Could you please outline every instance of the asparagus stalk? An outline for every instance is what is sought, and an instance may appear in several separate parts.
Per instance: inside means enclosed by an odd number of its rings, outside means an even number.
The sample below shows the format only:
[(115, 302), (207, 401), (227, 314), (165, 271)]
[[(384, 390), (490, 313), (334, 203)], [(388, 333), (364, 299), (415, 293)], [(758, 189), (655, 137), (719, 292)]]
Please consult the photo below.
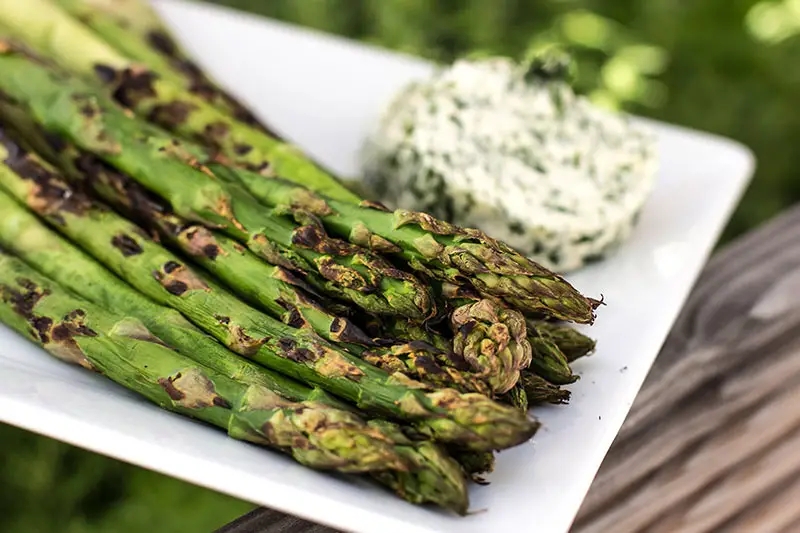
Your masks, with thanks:
[[(130, 218), (136, 218), (198, 262), (246, 299), (254, 300), (264, 311), (294, 327), (309, 327), (331, 342), (342, 343), (351, 351), (366, 361), (389, 372), (403, 372), (435, 387), (451, 387), (463, 392), (490, 393), (488, 388), (478, 377), (468, 374), (467, 369), (443, 368), (439, 363), (443, 352), (437, 348), (411, 339), (381, 341), (381, 347), (347, 319), (331, 314), (304, 291), (302, 282), (285, 269), (265, 264), (225, 237), (205, 228), (193, 225), (168, 212), (167, 208), (130, 179), (104, 164), (89, 154), (81, 154), (67, 143), (59, 140), (60, 153), (56, 153), (30, 123), (25, 124), (25, 117), (16, 116), (17, 110), (1, 105), (0, 110), (13, 114), (16, 126), (40, 154), (46, 152), (46, 157), (57, 162), (73, 180), (79, 180)], [(20, 153), (22, 149), (0, 129), (0, 141), (9, 152)], [(77, 165), (87, 173), (79, 172)]]
[(566, 358), (569, 364), (592, 353), (596, 346), (596, 342), (590, 338), (568, 325), (538, 321), (527, 320), (528, 330), (537, 334), (554, 342)]
[(535, 405), (544, 403), (559, 404), (563, 404), (568, 403), (571, 393), (567, 390), (561, 388), (549, 382), (545, 379), (531, 371), (526, 370), (522, 372), (521, 379), (517, 386), (525, 392), (529, 405)]
[(90, 156), (83, 156), (79, 160), (91, 179), (87, 180), (93, 191), (116, 208), (158, 234), (160, 238), (186, 254), (218, 278), (240, 296), (274, 317), (293, 327), (308, 327), (330, 342), (373, 346), (374, 342), (347, 318), (329, 312), (321, 295), (317, 293), (312, 284), (332, 292), (337, 292), (332, 283), (312, 273), (305, 280), (284, 267), (265, 263), (251, 252), (223, 234), (189, 222), (171, 213), (167, 207), (130, 179)]
[[(398, 445), (397, 449), (411, 467), (408, 472), (394, 471), (375, 472), (372, 476), (381, 483), (387, 486), (404, 499), (413, 503), (423, 503), (432, 502), (463, 515), (468, 510), (468, 497), (464, 474), (466, 473), (461, 464), (446, 454), (440, 447), (428, 440), (416, 441), (408, 437), (399, 426), (383, 420), (370, 420), (369, 425), (392, 439)], [(462, 457), (469, 457), (466, 453)]]
[[(157, 130), (132, 119), (105, 99), (95, 95), (92, 88), (48, 66), (9, 41), (0, 41), (0, 78), (3, 100), (24, 110), (47, 131), (62, 134), (84, 150), (97, 152), (103, 159), (115, 166), (135, 170), (132, 174), (152, 177), (145, 185), (163, 197), (167, 197), (173, 209), (187, 219), (212, 227), (232, 232), (239, 228), (240, 224), (233, 214), (229, 196), (223, 186), (212, 178), (205, 182), (197, 182), (191, 187), (186, 186), (194, 170), (204, 172), (203, 167), (195, 160), (201, 156), (191, 148), (163, 137), (148, 137), (159, 134)], [(146, 174), (141, 166), (142, 162), (148, 162)], [(187, 163), (176, 161), (181, 156)], [(187, 162), (195, 161), (195, 169)]]
[[(40, 154), (46, 152), (46, 157), (57, 162), (73, 180), (79, 180), (130, 218), (137, 218), (167, 242), (171, 242), (198, 262), (246, 299), (255, 300), (257, 306), (293, 327), (309, 327), (328, 340), (345, 345), (349, 350), (368, 362), (391, 373), (401, 371), (435, 387), (451, 387), (463, 392), (490, 393), (488, 388), (478, 377), (468, 374), (467, 369), (443, 368), (439, 363), (443, 352), (435, 347), (414, 340), (381, 340), (381, 347), (347, 319), (331, 314), (303, 290), (303, 284), (286, 269), (265, 264), (225, 237), (205, 228), (193, 225), (168, 212), (167, 208), (130, 179), (104, 164), (89, 154), (81, 154), (67, 143), (59, 140), (60, 153), (56, 153), (30, 123), (25, 124), (25, 117), (16, 116), (17, 110), (1, 105), (0, 110), (13, 114), (16, 126)], [(11, 152), (20, 153), (21, 148), (0, 129), (0, 142)], [(79, 172), (77, 165), (87, 173)]]
[(50, 0), (0, 0), (0, 24), (6, 32), (43, 56), (50, 58), (62, 68), (77, 75), (105, 83), (116, 101), (143, 117), (177, 134), (211, 147), (213, 151), (231, 162), (270, 176), (276, 173), (343, 201), (354, 202), (360, 199), (334, 178), (317, 167), (297, 149), (235, 119), (184, 88), (132, 61), (107, 44)]
[[(147, 329), (171, 347), (197, 362), (233, 379), (265, 387), (293, 401), (300, 396), (297, 392), (307, 387), (266, 369), (232, 352), (204, 333), (174, 309), (159, 305), (140, 293), (67, 241), (51, 231), (34, 215), (10, 197), (0, 187), (0, 247), (9, 251), (55, 282), (97, 305), (141, 320)], [(301, 400), (315, 400), (345, 409), (344, 405), (320, 389), (315, 389), (313, 394), (309, 393)]]
[(246, 245), (253, 252), (272, 263), (304, 273), (311, 268), (332, 283), (324, 286), (336, 292), (335, 296), (345, 298), (371, 313), (400, 314), (422, 321), (436, 310), (429, 289), (413, 276), (398, 269), (373, 252), (330, 237), (312, 217), (307, 217), (300, 226), (284, 217), (268, 212), (239, 187), (221, 183), (208, 167), (198, 163), (204, 154), (198, 147), (178, 141), (132, 118), (76, 80), (55, 71), (10, 45), (0, 57), (0, 88), (6, 101), (25, 110), (46, 130), (63, 136), (82, 150), (94, 153), (170, 203), (175, 213), (185, 218), (222, 231)]
[(253, 173), (228, 171), (228, 175), (237, 177), (247, 190), (266, 205), (311, 212), (322, 220), (328, 230), (357, 244), (382, 253), (396, 254), (404, 259), (414, 268), (444, 282), (460, 285), (472, 285), (482, 294), (500, 299), (522, 311), (580, 323), (591, 323), (594, 319), (594, 311), (600, 302), (583, 296), (562, 277), (526, 258), (503, 243), (495, 240), (478, 230), (460, 228), (423, 213), (401, 210), (391, 212), (373, 203), (354, 204), (330, 198), (324, 199), (288, 181), (276, 179), (266, 180)]
[(146, 65), (162, 78), (182, 87), (240, 121), (275, 138), (279, 136), (262, 123), (243, 104), (213, 81), (193, 61), (172, 37), (155, 12), (142, 0), (55, 0), (59, 6), (91, 29), (106, 42), (130, 59)]
[[(450, 314), (455, 338), (450, 339), (423, 326), (401, 318), (394, 317), (373, 321), (368, 325), (374, 329), (368, 332), (373, 336), (373, 331), (389, 332), (391, 336), (399, 338), (417, 338), (436, 346), (453, 346), (455, 350), (443, 351), (445, 355), (438, 360), (445, 366), (451, 366), (464, 370), (464, 363), (486, 381), (491, 375), (500, 376), (502, 372), (493, 371), (491, 364), (482, 366), (478, 356), (477, 363), (475, 358), (482, 347), (490, 355), (495, 354), (496, 347), (489, 343), (483, 344), (483, 332), (496, 328), (507, 327), (499, 317), (509, 314), (517, 339), (523, 339), (527, 329), (527, 337), (515, 344), (510, 345), (512, 350), (521, 350), (524, 355), (519, 364), (520, 381), (502, 397), (505, 402), (527, 410), (527, 406), (542, 403), (567, 403), (570, 393), (551, 383), (545, 377), (561, 385), (572, 383), (578, 379), (568, 364), (588, 354), (594, 349), (595, 342), (568, 325), (526, 320), (524, 329), (520, 322), (520, 316), (516, 311), (507, 309), (492, 301), (479, 299), (476, 295), (462, 291), (452, 292), (457, 288), (451, 285), (440, 290), (445, 295), (451, 294), (450, 302), (459, 306)], [(468, 360), (476, 366), (470, 365), (464, 355), (467, 351), (474, 355)], [(513, 359), (508, 353), (500, 352), (506, 360)], [(514, 380), (513, 374), (507, 377), (509, 382)], [(475, 332), (476, 324), (481, 327)], [(477, 315), (470, 318), (470, 313)]]
[[(226, 187), (234, 203), (234, 209), (238, 218), (253, 236), (257, 249), (262, 249), (259, 240), (263, 235), (272, 243), (277, 243), (285, 249), (293, 250), (339, 290), (333, 295), (348, 299), (363, 309), (377, 314), (388, 315), (397, 314), (417, 320), (424, 320), (436, 313), (436, 306), (429, 288), (417, 278), (397, 268), (377, 253), (341, 240), (329, 237), (320, 223), (312, 216), (298, 212), (294, 213), (299, 226), (287, 219), (273, 216), (253, 201), (247, 192), (236, 183), (227, 183)], [(266, 259), (271, 260), (271, 245), (266, 254), (262, 252)]]
[[(530, 404), (547, 402), (552, 403), (565, 403), (569, 398), (569, 393), (561, 390), (556, 384), (562, 385), (574, 382), (579, 378), (572, 373), (569, 363), (590, 353), (594, 348), (595, 342), (568, 325), (539, 321), (527, 317), (526, 321), (527, 341), (531, 346), (531, 361), (529, 367), (523, 370), (523, 374), (530, 374), (536, 377), (528, 388), (528, 400)], [(479, 295), (474, 292), (450, 283), (442, 283), (438, 289), (451, 306), (454, 305), (464, 309), (481, 301)], [(569, 352), (570, 356), (561, 351), (561, 345)], [(498, 302), (491, 301), (494, 306)], [(517, 399), (516, 404), (522, 403)]]
[(167, 347), (135, 318), (117, 315), (77, 297), (37, 273), (19, 260), (6, 254), (0, 254), (0, 320), (43, 347), (55, 357), (98, 372), (169, 410), (195, 418), (227, 430), (230, 436), (284, 451), (306, 466), (351, 473), (390, 470), (408, 471), (408, 464), (393, 451), (392, 442), (380, 432), (367, 426), (354, 414), (313, 402), (303, 403), (290, 402), (264, 386), (242, 384), (199, 364)]
[(347, 399), (376, 414), (411, 421), (422, 434), (440, 441), (454, 443), (472, 450), (482, 451), (507, 448), (528, 440), (538, 428), (538, 423), (479, 394), (460, 394), (452, 389), (431, 390), (402, 374), (388, 374), (327, 343), (308, 330), (296, 330), (276, 321), (241, 302), (214, 283), (204, 278), (175, 256), (140, 233), (138, 227), (108, 210), (103, 209), (81, 193), (70, 188), (31, 154), (6, 154), (2, 157), (6, 164), (0, 167), (0, 186), (45, 219), (131, 285), (158, 302), (180, 311), (191, 321), (234, 351), (274, 370)]
[[(516, 311), (504, 308), (492, 301), (464, 298), (464, 294), (452, 301), (461, 304), (450, 316), (455, 338), (449, 339), (425, 327), (403, 319), (393, 317), (371, 324), (374, 330), (386, 332), (398, 338), (417, 338), (436, 346), (450, 346), (454, 348), (438, 359), (443, 365), (463, 369), (465, 364), (476, 373), (476, 377), (488, 382), (493, 394), (499, 394), (503, 401), (526, 411), (530, 405), (545, 403), (567, 403), (571, 394), (541, 377), (538, 373), (560, 384), (568, 384), (578, 380), (560, 351), (561, 343), (576, 358), (587, 354), (595, 342), (568, 326), (526, 320), (526, 328), (520, 321), (521, 317)], [(513, 381), (514, 385), (503, 394), (497, 391), (508, 387)], [(501, 342), (493, 343), (492, 338), (499, 338)]]
[(517, 311), (503, 307), (490, 300), (481, 300), (461, 307), (454, 311), (451, 317), (451, 324), (454, 335), (453, 349), (475, 368), (482, 372), (495, 393), (502, 394), (511, 390), (519, 379), (520, 371), (531, 364), (532, 355), (531, 346), (526, 337), (527, 333), (524, 317)]
[(485, 376), (480, 374), (463, 356), (453, 350), (453, 339), (442, 334), (433, 329), (430, 323), (421, 324), (398, 316), (390, 316), (386, 317), (370, 317), (367, 321), (365, 327), (367, 334), (374, 338), (393, 339), (397, 342), (421, 341), (430, 346), (434, 347), (437, 362), (442, 366), (452, 368), (464, 372), (474, 373), (476, 378), (485, 380)]
[[(52, 136), (46, 137), (24, 116), (20, 116), (19, 110), (0, 104), (0, 112), (38, 153), (59, 167), (70, 180), (86, 186), (117, 210), (159, 235), (160, 239), (191, 257), (242, 297), (260, 309), (294, 327), (309, 327), (328, 341), (370, 346), (376, 345), (371, 338), (349, 320), (328, 311), (323, 299), (311, 284), (324, 288), (329, 282), (312, 273), (308, 277), (310, 284), (283, 267), (270, 265), (225, 235), (185, 220), (171, 212), (166, 204), (129, 178), (90, 154), (81, 152), (62, 139)], [(23, 149), (0, 128), (0, 142), (11, 152), (19, 152)], [(54, 150), (50, 144), (57, 144), (59, 151)]]
[(570, 367), (567, 359), (555, 343), (548, 338), (536, 335), (527, 337), (532, 349), (533, 356), (529, 367), (529, 370), (553, 384), (560, 385), (565, 385), (573, 383), (579, 379), (578, 376), (574, 375)]
[[(184, 356), (240, 383), (264, 387), (290, 401), (322, 404), (331, 408), (349, 410), (348, 406), (317, 388), (312, 389), (281, 375), (269, 371), (231, 352), (196, 328), (175, 310), (158, 305), (136, 291), (79, 250), (46, 228), (31, 214), (0, 193), (0, 246), (4, 247), (62, 286), (101, 307), (140, 319), (150, 331)], [(411, 441), (397, 426), (385, 421), (369, 421), (367, 427), (379, 432), (393, 443), (395, 454), (410, 466), (408, 471), (388, 471), (377, 476), (378, 480), (392, 488), (402, 497), (416, 503), (432, 502), (461, 513), (465, 512), (468, 504), (464, 480), (457, 475), (459, 466), (431, 441)]]

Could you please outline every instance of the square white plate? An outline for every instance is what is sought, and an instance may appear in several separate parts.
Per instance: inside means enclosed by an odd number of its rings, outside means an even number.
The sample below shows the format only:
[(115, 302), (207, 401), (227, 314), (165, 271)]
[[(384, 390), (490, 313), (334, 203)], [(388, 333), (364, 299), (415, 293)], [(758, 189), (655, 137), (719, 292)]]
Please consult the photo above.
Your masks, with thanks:
[[(599, 340), (597, 354), (576, 365), (582, 378), (574, 387), (570, 406), (536, 409), (545, 426), (532, 442), (500, 454), (490, 486), (471, 489), (472, 510), (483, 511), (464, 518), (410, 505), (369, 485), (312, 472), (279, 455), (228, 439), (223, 433), (162, 411), (95, 375), (60, 364), (7, 329), (0, 327), (0, 420), (240, 498), (346, 530), (393, 532), (482, 532), (526, 528), (541, 533), (566, 532), (602, 460), (619, 429), (684, 300), (753, 171), (754, 162), (749, 150), (727, 140), (662, 124), (653, 124), (659, 134), (662, 166), (657, 185), (633, 238), (612, 258), (570, 277), (579, 289), (592, 296), (604, 295), (607, 303), (590, 333)], [(199, 62), (287, 136), (341, 176), (357, 175), (356, 154), (367, 128), (376, 121), (381, 106), (403, 83), (430, 72), (430, 63), (223, 9), (175, 0), (158, 0), (156, 6)]]

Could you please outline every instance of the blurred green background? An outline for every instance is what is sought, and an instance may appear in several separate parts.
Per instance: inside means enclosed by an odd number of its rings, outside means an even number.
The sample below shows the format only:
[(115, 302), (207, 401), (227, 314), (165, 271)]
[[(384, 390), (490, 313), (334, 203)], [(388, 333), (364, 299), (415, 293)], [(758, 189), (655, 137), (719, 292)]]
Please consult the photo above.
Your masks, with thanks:
[[(442, 61), (469, 53), (495, 53), (519, 57), (531, 48), (558, 42), (570, 49), (578, 60), (578, 88), (601, 105), (616, 107), (666, 121), (725, 135), (745, 143), (757, 154), (757, 176), (727, 228), (722, 242), (750, 229), (800, 199), (800, 183), (794, 165), (800, 161), (800, 85), (800, 0), (310, 0), (217, 0), (223, 4)], [(250, 505), (10, 427), (0, 426), (0, 531), (18, 533), (137, 532), (151, 530), (175, 533), (210, 531), (250, 509)]]

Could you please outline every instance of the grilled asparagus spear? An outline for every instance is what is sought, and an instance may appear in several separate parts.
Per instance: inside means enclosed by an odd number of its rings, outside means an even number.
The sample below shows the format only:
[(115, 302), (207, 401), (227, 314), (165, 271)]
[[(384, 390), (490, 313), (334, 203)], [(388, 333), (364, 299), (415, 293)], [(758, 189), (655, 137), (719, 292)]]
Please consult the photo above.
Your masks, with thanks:
[(571, 393), (567, 390), (559, 387), (549, 382), (545, 379), (531, 371), (523, 371), (520, 381), (518, 384), (525, 392), (529, 404), (533, 405), (545, 403), (558, 404), (563, 404), (568, 403)]
[(179, 310), (198, 326), (236, 352), (277, 371), (340, 396), (375, 414), (413, 421), (418, 431), (432, 438), (479, 451), (507, 448), (528, 440), (539, 425), (515, 410), (495, 402), (480, 394), (460, 394), (452, 389), (431, 390), (400, 373), (388, 374), (327, 343), (308, 330), (293, 329), (264, 315), (240, 301), (141, 233), (137, 226), (98, 205), (66, 184), (42, 162), (29, 153), (6, 154), (2, 158), (6, 164), (0, 166), (0, 186), (48, 221), (119, 276), (156, 301)]
[[(334, 409), (351, 410), (348, 406), (318, 388), (313, 389), (257, 365), (233, 353), (195, 327), (178, 312), (155, 303), (133, 289), (89, 257), (45, 227), (30, 213), (20, 206), (9, 205), (10, 199), (0, 192), (0, 246), (7, 249), (62, 286), (101, 307), (139, 319), (155, 335), (184, 356), (233, 380), (244, 384), (264, 387), (290, 401), (322, 404)], [(364, 426), (378, 431), (392, 441), (396, 455), (409, 465), (408, 471), (384, 471), (377, 479), (392, 488), (402, 497), (416, 503), (432, 502), (463, 513), (468, 505), (463, 478), (457, 476), (459, 466), (436, 445), (428, 440), (413, 441), (404, 435), (399, 427), (385, 421), (370, 421)], [(381, 458), (376, 452), (372, 458)], [(391, 458), (387, 450), (384, 455)]]
[(482, 294), (500, 299), (521, 311), (579, 323), (591, 323), (594, 319), (594, 310), (601, 302), (583, 296), (562, 277), (526, 258), (503, 243), (495, 240), (478, 230), (461, 228), (437, 219), (428, 214), (403, 210), (389, 212), (378, 205), (365, 203), (358, 205), (316, 195), (286, 180), (276, 179), (267, 180), (253, 173), (229, 169), (225, 171), (212, 164), (212, 169), (241, 182), (252, 194), (266, 205), (309, 212), (320, 218), (328, 230), (354, 243), (382, 253), (393, 254), (403, 258), (413, 267), (441, 281), (454, 284), (472, 286)]
[(116, 314), (80, 298), (42, 276), (21, 261), (5, 253), (0, 253), (0, 320), (43, 347), (57, 358), (98, 372), (169, 410), (193, 417), (227, 430), (232, 437), (283, 450), (305, 466), (354, 473), (387, 470), (408, 471), (408, 465), (394, 450), (393, 442), (379, 431), (369, 427), (353, 413), (314, 402), (297, 403), (289, 401), (263, 385), (248, 385), (233, 380), (170, 349), (135, 318)]
[(590, 354), (594, 351), (596, 344), (594, 340), (581, 333), (569, 325), (547, 322), (528, 320), (527, 325), (529, 332), (535, 333), (554, 342), (570, 363), (575, 361)]
[[(309, 294), (309, 287), (285, 269), (266, 264), (224, 236), (200, 226), (191, 224), (170, 213), (164, 205), (130, 179), (88, 154), (81, 154), (62, 140), (58, 142), (60, 150), (57, 154), (35, 127), (6, 106), (0, 105), (0, 112), (13, 113), (15, 125), (38, 152), (55, 161), (74, 180), (86, 185), (118, 210), (139, 221), (201, 264), (241, 296), (273, 316), (294, 327), (308, 327), (332, 342), (341, 343), (352, 353), (388, 372), (402, 372), (436, 387), (451, 387), (463, 392), (490, 393), (489, 389), (482, 380), (465, 369), (444, 367), (438, 362), (444, 358), (440, 349), (413, 338), (373, 340), (346, 318), (332, 314)], [(0, 142), (11, 152), (18, 153), (22, 148), (0, 129)]]

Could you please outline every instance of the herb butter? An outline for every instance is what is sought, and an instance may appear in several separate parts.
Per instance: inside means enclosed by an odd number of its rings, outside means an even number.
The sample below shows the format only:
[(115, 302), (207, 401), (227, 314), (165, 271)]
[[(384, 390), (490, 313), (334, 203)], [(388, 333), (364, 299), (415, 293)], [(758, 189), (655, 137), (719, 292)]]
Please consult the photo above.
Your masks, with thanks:
[(628, 238), (652, 189), (658, 166), (655, 137), (647, 130), (630, 122), (629, 117), (598, 108), (573, 92), (565, 77), (566, 63), (537, 60), (525, 66), (503, 57), (479, 60), (461, 60), (435, 73), (430, 79), (407, 86), (387, 108), (375, 132), (369, 138), (363, 154), (363, 169), (367, 185), (385, 204), (427, 212), (461, 226), (479, 228), (550, 268), (564, 273), (605, 256)]

